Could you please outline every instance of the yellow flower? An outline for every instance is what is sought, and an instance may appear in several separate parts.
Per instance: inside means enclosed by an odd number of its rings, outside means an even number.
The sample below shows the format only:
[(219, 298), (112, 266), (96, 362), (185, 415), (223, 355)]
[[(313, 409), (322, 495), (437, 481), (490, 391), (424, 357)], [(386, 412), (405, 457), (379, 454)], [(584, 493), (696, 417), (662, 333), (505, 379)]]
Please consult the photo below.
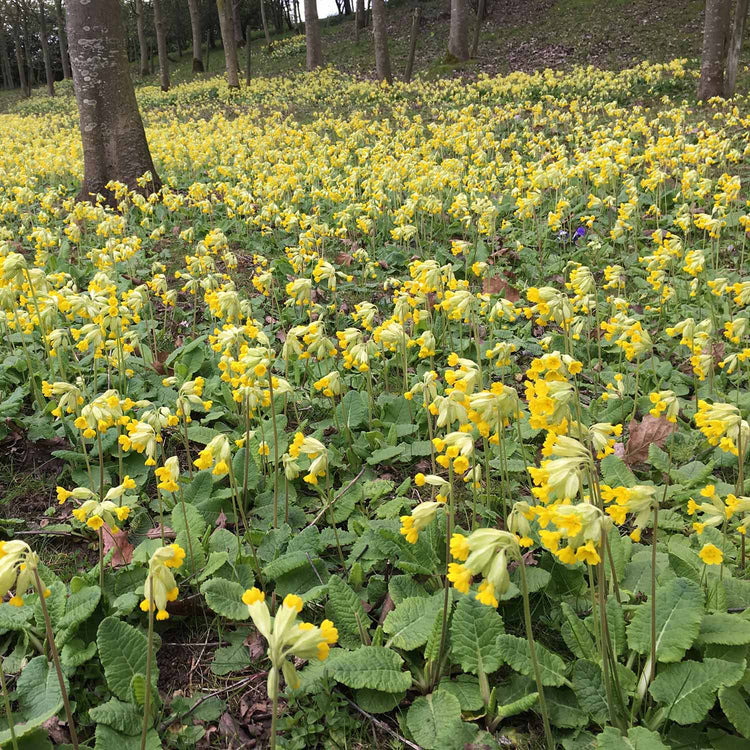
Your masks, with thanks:
[(706, 565), (718, 565), (722, 563), (723, 559), (723, 552), (713, 544), (709, 543), (709, 544), (704, 545), (699, 553), (699, 556)]

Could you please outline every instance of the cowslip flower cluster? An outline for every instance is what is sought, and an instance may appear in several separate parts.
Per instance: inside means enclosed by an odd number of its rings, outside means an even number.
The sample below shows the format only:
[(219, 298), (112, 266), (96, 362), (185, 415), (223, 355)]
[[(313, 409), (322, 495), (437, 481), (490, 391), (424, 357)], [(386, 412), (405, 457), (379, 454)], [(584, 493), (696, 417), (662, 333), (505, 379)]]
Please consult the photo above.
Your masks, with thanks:
[(149, 559), (149, 572), (144, 585), (144, 599), (139, 606), (144, 613), (157, 609), (156, 620), (168, 620), (167, 603), (176, 601), (179, 591), (172, 571), (182, 566), (185, 556), (185, 551), (179, 544), (174, 543), (157, 549)]
[[(0, 598), (15, 590), (8, 603), (19, 608), (24, 605), (24, 597), (27, 591), (34, 586), (35, 578), (34, 574), (39, 564), (39, 557), (25, 542), (17, 540), (0, 541)], [(49, 590), (45, 590), (45, 596), (49, 596)]]
[(322, 661), (328, 657), (330, 647), (338, 641), (338, 631), (330, 620), (325, 620), (318, 626), (297, 620), (297, 615), (302, 611), (303, 603), (299, 596), (292, 594), (286, 595), (275, 616), (272, 617), (265, 601), (265, 594), (254, 586), (243, 594), (242, 601), (247, 605), (250, 616), (255, 626), (268, 644), (267, 653), (272, 665), (268, 678), (268, 695), (272, 696), (278, 691), (278, 675), (283, 674), (286, 684), (295, 689), (299, 686), (299, 678), (290, 657), (309, 660), (315, 658)]

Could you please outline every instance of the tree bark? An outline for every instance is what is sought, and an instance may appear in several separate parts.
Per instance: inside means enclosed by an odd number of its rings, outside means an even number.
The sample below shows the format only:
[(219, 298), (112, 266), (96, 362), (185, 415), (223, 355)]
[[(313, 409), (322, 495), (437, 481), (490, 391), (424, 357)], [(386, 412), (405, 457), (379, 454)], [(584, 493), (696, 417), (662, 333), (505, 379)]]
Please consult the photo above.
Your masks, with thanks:
[(305, 0), (304, 4), (305, 12), (306, 57), (306, 67), (307, 71), (311, 71), (321, 66), (322, 62), (320, 27), (317, 10), (317, 0)]
[(31, 93), (26, 74), (23, 51), (22, 50), (19, 38), (17, 37), (14, 43), (14, 48), (20, 83), (20, 88), (23, 96), (30, 97)]
[(238, 65), (237, 50), (235, 37), (232, 11), (229, 6), (230, 0), (217, 0), (217, 5), (219, 16), (220, 26), (225, 56), (228, 84), (230, 88), (239, 88)]
[(168, 91), (170, 87), (169, 66), (167, 47), (167, 30), (161, 0), (152, 0), (153, 6), (154, 23), (157, 43), (157, 51), (159, 63), (161, 90)]
[(244, 44), (243, 29), (241, 23), (240, 4), (240, 0), (232, 0), (232, 13), (236, 47), (240, 47)]
[(355, 21), (355, 33), (356, 39), (358, 42), (359, 32), (360, 30), (365, 28), (366, 24), (366, 20), (365, 0), (356, 0), (355, 9), (356, 16)]
[(415, 56), (417, 39), (421, 12), (421, 8), (418, 6), (413, 9), (413, 14), (408, 57), (404, 78), (406, 83), (410, 82), (412, 74)]
[(267, 46), (271, 47), (271, 40), (267, 22), (266, 14), (265, 9), (265, 4), (264, 0), (259, 0), (260, 6), (261, 16), (263, 28)]
[(27, 73), (28, 94), (30, 97), (32, 88), (36, 83), (36, 79), (35, 72), (32, 61), (31, 35), (28, 20), (28, 10), (25, 4), (23, 7), (22, 22), (24, 41), (23, 48)]
[(469, 28), (468, 7), (467, 0), (451, 0), (450, 30), (449, 34), (448, 51), (449, 55), (461, 62), (469, 60), (468, 33)]
[(748, 10), (749, 0), (736, 0), (733, 21), (730, 34), (727, 53), (726, 74), (724, 88), (724, 96), (731, 99), (735, 94), (737, 74), (739, 60)]
[(472, 44), (471, 51), (471, 59), (475, 58), (477, 54), (480, 32), (481, 28), (481, 24), (484, 19), (485, 11), (485, 0), (479, 0)]
[(63, 76), (66, 80), (72, 78), (68, 50), (67, 35), (65, 29), (65, 20), (62, 5), (62, 0), (55, 0), (56, 19), (58, 31), (58, 38), (63, 72)]
[(372, 0), (372, 18), (375, 52), (377, 76), (380, 81), (385, 81), (390, 85), (392, 82), (392, 75), (389, 54), (384, 0)]
[(46, 18), (44, 10), (44, 5), (43, 0), (38, 0), (39, 14), (39, 21), (40, 27), (39, 34), (45, 69), (45, 74), (48, 94), (51, 98), (55, 96), (54, 78), (47, 34)]
[(12, 79), (8, 75), (8, 69), (6, 64), (8, 60), (8, 56), (7, 43), (4, 32), (0, 31), (0, 71), (2, 72), (3, 88), (7, 89), (11, 88)]
[(246, 73), (245, 82), (246, 86), (250, 86), (252, 77), (251, 60), (251, 53), (252, 49), (251, 44), (251, 27), (248, 23), (246, 30)]
[(149, 74), (149, 50), (146, 38), (145, 27), (143, 0), (135, 0), (135, 6), (136, 24), (140, 56), (140, 62), (139, 69), (140, 75), (145, 76)]
[[(84, 3), (79, 0), (66, 0), (67, 23), (74, 87), (78, 106), (84, 159), (84, 178), (78, 200), (92, 200), (98, 193), (114, 203), (114, 196), (107, 186), (110, 181), (116, 180), (139, 192), (153, 192), (162, 187), (153, 164), (129, 71), (125, 45), (125, 36), (118, 0), (100, 0)], [(144, 189), (138, 185), (138, 180), (147, 172), (151, 174), (151, 181)]]
[(726, 56), (726, 44), (729, 27), (731, 0), (706, 0), (704, 30), (701, 63), (701, 72), (697, 95), (699, 99), (704, 101), (715, 96), (722, 96), (724, 89), (724, 71)]
[(192, 40), (192, 68), (193, 72), (203, 72), (204, 68), (202, 58), (201, 12), (198, 0), (188, 0), (191, 26)]

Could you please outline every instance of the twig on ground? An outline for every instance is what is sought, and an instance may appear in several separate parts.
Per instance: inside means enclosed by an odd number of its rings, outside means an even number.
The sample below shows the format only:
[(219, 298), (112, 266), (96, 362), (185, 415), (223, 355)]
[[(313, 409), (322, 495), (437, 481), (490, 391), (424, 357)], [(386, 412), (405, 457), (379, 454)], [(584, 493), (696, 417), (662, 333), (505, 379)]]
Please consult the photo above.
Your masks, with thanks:
[(315, 518), (306, 528), (310, 528), (316, 525), (318, 521), (322, 518), (328, 509), (342, 496), (349, 490), (362, 475), (364, 473), (365, 467), (363, 467), (360, 471), (357, 476), (352, 479), (329, 503), (325, 505)]
[(407, 746), (415, 750), (422, 750), (421, 746), (415, 744), (396, 732), (388, 725), (371, 714), (363, 710), (356, 703), (345, 697), (343, 698), (356, 710), (371, 721), (374, 725), (383, 730)]

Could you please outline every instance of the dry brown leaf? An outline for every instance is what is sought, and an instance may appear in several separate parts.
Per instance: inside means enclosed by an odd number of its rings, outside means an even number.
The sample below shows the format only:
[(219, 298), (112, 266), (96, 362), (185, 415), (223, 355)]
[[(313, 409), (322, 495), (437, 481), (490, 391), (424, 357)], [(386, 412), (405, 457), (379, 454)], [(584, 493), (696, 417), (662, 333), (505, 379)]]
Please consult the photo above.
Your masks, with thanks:
[(69, 744), (71, 740), (69, 730), (55, 715), (42, 724), (42, 728), (46, 731), (50, 739), (54, 745), (58, 745)]
[(521, 296), (519, 291), (508, 283), (506, 280), (499, 276), (491, 276), (483, 279), (483, 292), (487, 294), (503, 294), (508, 301), (514, 303), (520, 300)]
[[(146, 534), (146, 538), (152, 539), (161, 538), (162, 535), (160, 526), (156, 526), (148, 531)], [(176, 535), (173, 529), (165, 525), (164, 530), (164, 537), (167, 538), (174, 539)]]
[(226, 528), (227, 522), (227, 517), (223, 510), (221, 510), (217, 517), (215, 524), (217, 528), (222, 528), (222, 529)]
[(134, 550), (133, 545), (129, 543), (127, 531), (121, 530), (114, 534), (109, 529), (106, 524), (102, 526), (103, 544), (103, 550), (105, 557), (110, 550), (115, 550), (111, 560), (111, 566), (115, 568), (131, 564)]
[(625, 446), (623, 458), (626, 464), (630, 466), (648, 461), (649, 446), (654, 442), (658, 447), (663, 448), (667, 438), (676, 431), (677, 426), (664, 417), (655, 417), (647, 414), (641, 421), (631, 420), (628, 428), (629, 438)]
[(341, 266), (350, 267), (354, 259), (352, 255), (348, 253), (341, 251), (338, 255), (336, 259), (336, 263)]

